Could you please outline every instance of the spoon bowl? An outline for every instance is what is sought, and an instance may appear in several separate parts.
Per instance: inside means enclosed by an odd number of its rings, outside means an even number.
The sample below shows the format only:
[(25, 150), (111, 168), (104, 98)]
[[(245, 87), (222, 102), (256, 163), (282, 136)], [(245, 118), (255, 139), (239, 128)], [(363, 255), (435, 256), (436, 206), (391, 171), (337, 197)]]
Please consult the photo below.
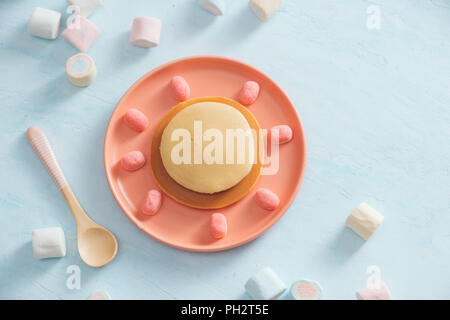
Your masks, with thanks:
[(100, 226), (92, 227), (78, 234), (78, 249), (82, 260), (88, 265), (92, 267), (100, 267), (105, 265), (111, 261), (116, 255), (118, 246), (117, 241), (113, 234), (106, 229)]

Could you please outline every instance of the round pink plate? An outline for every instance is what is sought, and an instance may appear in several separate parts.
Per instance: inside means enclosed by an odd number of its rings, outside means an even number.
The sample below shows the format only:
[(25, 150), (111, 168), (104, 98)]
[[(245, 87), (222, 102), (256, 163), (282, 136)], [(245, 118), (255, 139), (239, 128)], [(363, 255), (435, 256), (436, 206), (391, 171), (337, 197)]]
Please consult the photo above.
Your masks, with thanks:
[[(258, 237), (278, 221), (292, 203), (299, 189), (305, 168), (306, 150), (304, 131), (298, 114), (293, 104), (281, 88), (264, 73), (244, 63), (227, 58), (214, 56), (197, 56), (180, 59), (163, 65), (149, 72), (137, 81), (124, 95), (115, 108), (106, 131), (104, 146), (104, 163), (107, 180), (115, 199), (129, 219), (150, 236), (164, 243), (182, 249), (196, 251), (217, 251), (236, 247)], [(248, 108), (255, 116), (261, 127), (269, 129), (275, 125), (288, 124), (293, 129), (294, 137), (292, 141), (280, 146), (279, 171), (273, 175), (262, 175), (253, 189), (244, 198), (232, 205), (218, 210), (208, 210), (196, 209), (180, 204), (164, 195), (161, 210), (154, 216), (146, 216), (140, 213), (139, 208), (148, 190), (158, 186), (153, 177), (149, 159), (153, 130), (165, 114), (178, 103), (172, 95), (169, 85), (170, 79), (176, 75), (182, 75), (191, 87), (191, 99), (206, 96), (221, 96), (235, 99), (243, 83), (248, 80), (258, 81), (262, 89), (257, 101)], [(137, 108), (144, 112), (150, 120), (150, 126), (142, 133), (134, 132), (124, 124), (122, 117), (129, 108)], [(273, 212), (266, 211), (257, 206), (254, 198), (255, 190), (261, 187), (269, 188), (280, 196), (281, 206)], [(122, 155), (133, 150), (141, 150), (147, 158), (147, 165), (135, 172), (128, 172), (121, 169), (119, 162)], [(228, 224), (228, 233), (223, 239), (215, 240), (209, 233), (209, 219), (212, 212), (221, 212), (226, 216)]]

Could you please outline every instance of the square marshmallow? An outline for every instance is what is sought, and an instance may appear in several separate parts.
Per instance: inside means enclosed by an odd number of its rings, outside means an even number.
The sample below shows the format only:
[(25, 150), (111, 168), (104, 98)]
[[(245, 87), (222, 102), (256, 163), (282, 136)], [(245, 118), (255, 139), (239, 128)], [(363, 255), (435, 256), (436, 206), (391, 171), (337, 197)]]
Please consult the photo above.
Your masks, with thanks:
[(68, 40), (71, 44), (82, 52), (86, 52), (98, 36), (100, 32), (96, 25), (84, 17), (78, 14), (75, 18), (72, 24), (68, 26), (61, 34), (61, 36)]
[(56, 257), (62, 257), (66, 255), (66, 248), (64, 232), (60, 227), (53, 227), (49, 228), (36, 229), (32, 233), (32, 244), (34, 256), (36, 259), (40, 259)]
[(42, 38), (51, 40), (55, 39), (58, 35), (61, 17), (60, 13), (56, 11), (37, 7), (34, 11), (29, 21), (28, 27), (28, 31), (31, 35)]

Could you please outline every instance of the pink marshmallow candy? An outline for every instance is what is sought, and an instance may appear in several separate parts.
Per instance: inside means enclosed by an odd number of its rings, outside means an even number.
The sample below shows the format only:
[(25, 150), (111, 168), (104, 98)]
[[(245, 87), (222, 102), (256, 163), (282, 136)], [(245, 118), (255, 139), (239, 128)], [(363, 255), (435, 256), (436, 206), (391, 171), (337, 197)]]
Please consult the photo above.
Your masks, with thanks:
[(132, 129), (137, 132), (142, 132), (148, 127), (149, 121), (147, 117), (140, 110), (132, 108), (127, 111), (124, 116), (124, 122)]
[(133, 171), (137, 170), (141, 168), (145, 165), (146, 160), (144, 155), (139, 151), (132, 151), (122, 156), (120, 163), (123, 169), (124, 169), (128, 171)]
[(215, 213), (211, 215), (210, 222), (210, 232), (212, 236), (216, 239), (218, 239), (222, 238), (226, 235), (227, 231), (227, 222), (226, 218), (223, 214), (219, 213)]
[(78, 49), (83, 52), (87, 51), (98, 36), (100, 32), (96, 25), (81, 15), (77, 15), (74, 20), (60, 35), (67, 40), (74, 46)]
[(137, 46), (149, 48), (158, 46), (160, 40), (160, 36), (162, 25), (162, 23), (160, 19), (149, 17), (138, 17), (133, 20), (132, 30), (130, 37), (130, 43)]
[(144, 201), (141, 207), (141, 210), (143, 214), (152, 216), (156, 214), (159, 210), (161, 206), (162, 202), (162, 195), (160, 191), (153, 189), (149, 191), (148, 192)]
[(288, 142), (292, 140), (293, 134), (293, 132), (290, 126), (286, 125), (273, 126), (270, 132), (270, 140), (272, 135), (272, 130), (277, 130), (278, 132), (278, 144), (283, 144)]
[(238, 98), (238, 102), (246, 106), (248, 106), (254, 103), (258, 96), (259, 95), (260, 87), (258, 83), (253, 81), (247, 81), (242, 87), (239, 93)]
[(357, 298), (361, 300), (392, 300), (391, 295), (387, 286), (383, 281), (379, 280), (373, 284), (373, 288), (370, 288), (366, 287), (357, 291), (356, 294)]
[(256, 190), (255, 198), (258, 205), (262, 208), (268, 211), (272, 211), (278, 208), (280, 201), (279, 197), (275, 193), (268, 189), (264, 188), (259, 188), (261, 189)]
[(175, 76), (171, 79), (170, 86), (177, 101), (184, 101), (188, 99), (190, 95), (190, 88), (188, 84), (185, 79), (181, 76)]

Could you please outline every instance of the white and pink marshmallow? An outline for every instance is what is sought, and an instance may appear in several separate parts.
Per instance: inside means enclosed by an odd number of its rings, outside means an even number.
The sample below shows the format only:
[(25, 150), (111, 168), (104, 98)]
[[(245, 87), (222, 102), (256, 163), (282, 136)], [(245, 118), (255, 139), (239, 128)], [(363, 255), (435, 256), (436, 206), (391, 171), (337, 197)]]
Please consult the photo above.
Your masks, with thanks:
[(86, 52), (97, 38), (100, 32), (96, 25), (81, 15), (77, 15), (73, 20), (73, 22), (60, 34), (75, 47), (81, 51)]
[(133, 23), (130, 38), (130, 43), (136, 46), (148, 48), (158, 46), (160, 39), (160, 35), (162, 27), (162, 23), (159, 19), (151, 17), (138, 17), (133, 20)]
[(215, 15), (223, 15), (227, 6), (228, 0), (199, 0), (199, 4), (202, 8), (211, 13)]
[(274, 13), (278, 11), (281, 6), (283, 1), (281, 0), (250, 0), (249, 2), (249, 6), (252, 11), (260, 20), (265, 21), (269, 19)]

